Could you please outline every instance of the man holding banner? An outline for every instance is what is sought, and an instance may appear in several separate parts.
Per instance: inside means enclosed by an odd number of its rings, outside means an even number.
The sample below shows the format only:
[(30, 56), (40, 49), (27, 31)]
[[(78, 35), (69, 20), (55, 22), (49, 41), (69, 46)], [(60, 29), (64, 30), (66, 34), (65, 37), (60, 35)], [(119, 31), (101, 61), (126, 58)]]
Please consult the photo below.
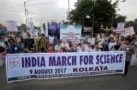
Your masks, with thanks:
[(7, 53), (11, 54), (15, 54), (24, 52), (24, 51), (28, 53), (32, 53), (32, 51), (28, 50), (30, 49), (24, 48), (20, 45), (16, 44), (16, 41), (12, 38), (8, 40), (9, 44), (9, 45), (6, 50)]
[(129, 43), (132, 41), (128, 36), (127, 39), (126, 37), (124, 43), (120, 48), (121, 51), (125, 51), (126, 52), (126, 56), (125, 67), (125, 71), (123, 77), (127, 77), (126, 76), (128, 72), (128, 68), (130, 64), (132, 56), (133, 53), (134, 55), (134, 46)]

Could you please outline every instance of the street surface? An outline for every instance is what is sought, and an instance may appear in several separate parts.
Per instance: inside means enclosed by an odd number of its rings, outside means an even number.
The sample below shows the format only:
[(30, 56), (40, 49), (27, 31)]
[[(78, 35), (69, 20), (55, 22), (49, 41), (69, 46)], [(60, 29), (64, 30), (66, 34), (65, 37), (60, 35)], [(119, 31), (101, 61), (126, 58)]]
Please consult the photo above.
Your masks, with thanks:
[(73, 78), (61, 79), (43, 80), (32, 80), (20, 82), (7, 84), (6, 77), (5, 69), (4, 67), (0, 67), (0, 90), (137, 90), (137, 67), (135, 66), (133, 66), (129, 68), (128, 78), (123, 78), (122, 75), (113, 75), (95, 76), (85, 77)]

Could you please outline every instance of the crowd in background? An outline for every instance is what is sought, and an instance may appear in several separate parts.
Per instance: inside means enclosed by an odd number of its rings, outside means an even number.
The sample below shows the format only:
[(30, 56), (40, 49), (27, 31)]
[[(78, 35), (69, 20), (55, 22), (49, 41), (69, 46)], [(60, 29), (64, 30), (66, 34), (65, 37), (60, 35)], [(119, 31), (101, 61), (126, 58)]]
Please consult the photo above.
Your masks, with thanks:
[[(21, 53), (53, 53), (73, 52), (89, 52), (106, 51), (125, 51), (127, 55), (126, 54), (127, 61), (130, 62), (132, 54), (136, 51), (137, 51), (137, 35), (123, 36), (122, 36), (119, 34), (111, 33), (113, 34), (107, 35), (104, 33), (97, 34), (93, 35), (91, 34), (81, 38), (80, 42), (76, 44), (75, 44), (70, 40), (60, 40), (53, 34), (48, 37), (46, 37), (43, 33), (39, 38), (31, 39), (30, 40), (30, 35), (25, 28), (24, 31), (20, 34), (12, 35), (14, 36), (8, 35), (1, 35), (0, 38), (0, 63), (1, 65), (4, 64), (5, 55), (8, 53), (10, 54)], [(126, 63), (128, 64), (130, 63)]]
[(80, 42), (76, 44), (75, 42), (75, 44), (70, 40), (60, 40), (53, 34), (48, 37), (47, 37), (43, 34), (41, 34), (39, 38), (31, 39), (29, 33), (25, 30), (21, 33), (23, 34), (17, 34), (13, 36), (5, 35), (1, 35), (0, 38), (0, 47), (4, 50), (0, 50), (1, 51), (3, 51), (7, 53), (36, 53), (40, 52), (44, 53), (65, 52), (85, 52), (102, 51), (112, 51), (116, 49), (115, 47), (117, 47), (119, 51), (119, 49), (121, 45), (125, 44), (125, 40), (129, 40), (131, 45), (135, 47), (136, 47), (137, 37), (137, 35), (132, 35), (124, 37), (125, 36), (121, 36), (118, 34), (113, 33), (109, 35), (105, 35), (105, 33), (102, 33), (93, 35), (91, 34), (81, 38)]

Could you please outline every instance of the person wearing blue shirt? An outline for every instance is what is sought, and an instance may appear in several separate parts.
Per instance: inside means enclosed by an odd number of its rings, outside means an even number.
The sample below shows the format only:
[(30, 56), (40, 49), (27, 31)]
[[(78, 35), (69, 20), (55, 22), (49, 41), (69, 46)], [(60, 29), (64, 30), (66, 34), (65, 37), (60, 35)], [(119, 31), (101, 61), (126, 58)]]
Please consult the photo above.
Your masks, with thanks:
[(6, 51), (8, 51), (6, 52), (12, 54), (17, 53), (21, 53), (23, 50), (22, 46), (16, 44), (14, 39), (9, 39), (8, 41), (10, 45), (8, 47)]

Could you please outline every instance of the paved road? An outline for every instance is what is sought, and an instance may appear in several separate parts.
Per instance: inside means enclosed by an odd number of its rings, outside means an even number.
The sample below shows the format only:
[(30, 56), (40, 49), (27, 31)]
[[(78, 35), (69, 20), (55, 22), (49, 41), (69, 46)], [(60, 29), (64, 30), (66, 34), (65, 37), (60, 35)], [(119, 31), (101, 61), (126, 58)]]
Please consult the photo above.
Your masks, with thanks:
[(126, 79), (124, 78), (120, 75), (114, 75), (96, 76), (87, 77), (77, 78), (62, 79), (44, 80), (33, 80), (21, 82), (15, 83), (7, 84), (6, 80), (6, 76), (5, 69), (4, 67), (0, 67), (0, 90), (137, 90), (137, 67), (130, 67), (129, 69), (129, 73), (127, 78)]

